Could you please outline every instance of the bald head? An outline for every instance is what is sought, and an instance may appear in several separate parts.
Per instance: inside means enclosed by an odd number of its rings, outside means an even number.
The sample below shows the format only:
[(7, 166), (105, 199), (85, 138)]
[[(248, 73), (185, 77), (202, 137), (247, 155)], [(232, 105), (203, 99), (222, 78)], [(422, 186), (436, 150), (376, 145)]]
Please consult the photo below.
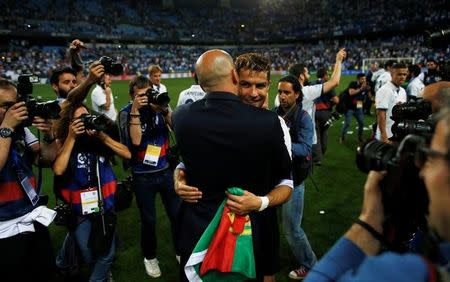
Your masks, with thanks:
[(235, 93), (236, 95), (238, 82), (237, 73), (231, 56), (227, 52), (217, 49), (207, 51), (200, 56), (196, 62), (195, 71), (198, 77), (199, 84), (206, 92), (221, 91)]
[(433, 83), (425, 87), (422, 92), (422, 97), (426, 100), (430, 101), (434, 112), (438, 111), (441, 107), (443, 102), (443, 99), (448, 96), (450, 96), (450, 82), (446, 81), (438, 81), (440, 82)]

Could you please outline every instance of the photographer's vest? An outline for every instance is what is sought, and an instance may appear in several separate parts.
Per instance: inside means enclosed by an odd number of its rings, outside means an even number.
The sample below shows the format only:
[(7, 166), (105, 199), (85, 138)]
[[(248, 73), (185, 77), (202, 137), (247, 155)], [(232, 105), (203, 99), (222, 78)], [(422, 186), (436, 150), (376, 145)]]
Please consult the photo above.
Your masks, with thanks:
[[(146, 116), (141, 113), (141, 128), (142, 134), (140, 146), (134, 146), (131, 144), (127, 144), (132, 154), (132, 158), (130, 161), (130, 165), (134, 173), (149, 173), (163, 170), (168, 168), (169, 166), (166, 155), (166, 152), (169, 147), (169, 133), (162, 113), (153, 113)], [(160, 147), (160, 152), (157, 164), (156, 166), (144, 164), (144, 159), (149, 145), (157, 147)], [(129, 113), (131, 109), (131, 104), (122, 110)]]
[(24, 215), (32, 211), (34, 207), (29, 199), (20, 183), (17, 170), (21, 170), (24, 177), (28, 177), (30, 183), (34, 190), (39, 194), (36, 187), (36, 181), (32, 169), (32, 161), (33, 157), (31, 152), (27, 147), (22, 155), (18, 153), (13, 143), (12, 143), (9, 155), (0, 173), (0, 221), (4, 221), (16, 218)]
[(56, 176), (55, 181), (59, 187), (59, 192), (64, 201), (71, 205), (76, 214), (82, 215), (81, 198), (81, 192), (89, 188), (98, 188), (98, 182), (96, 176), (96, 160), (98, 158), (99, 172), (103, 201), (103, 207), (104, 211), (108, 211), (114, 208), (115, 200), (114, 196), (116, 191), (117, 181), (109, 162), (108, 158), (98, 157), (92, 153), (88, 153), (79, 151), (74, 148), (71, 154), (70, 161), (65, 173), (61, 176)]

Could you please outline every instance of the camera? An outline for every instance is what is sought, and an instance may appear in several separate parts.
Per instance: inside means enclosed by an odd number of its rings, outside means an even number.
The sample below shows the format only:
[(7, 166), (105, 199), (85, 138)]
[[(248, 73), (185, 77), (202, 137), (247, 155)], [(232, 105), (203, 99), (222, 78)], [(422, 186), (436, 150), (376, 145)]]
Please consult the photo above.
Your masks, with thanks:
[(332, 112), (332, 113), (329, 119), (325, 122), (324, 126), (325, 128), (329, 128), (335, 121), (340, 119), (341, 117), (341, 115), (337, 112)]
[(17, 90), (19, 97), (19, 101), (24, 101), (28, 112), (28, 118), (24, 123), (23, 121), (24, 126), (30, 126), (35, 116), (38, 116), (45, 119), (58, 119), (60, 118), (59, 114), (61, 110), (58, 101), (39, 102), (32, 96), (33, 88), (33, 83), (39, 82), (39, 78), (37, 76), (29, 74), (24, 75), (20, 75), (18, 78)]
[(426, 215), (428, 212), (428, 195), (424, 183), (419, 175), (420, 170), (415, 164), (416, 152), (422, 147), (429, 143), (428, 137), (410, 134), (405, 137), (397, 146), (389, 144), (376, 140), (372, 140), (357, 149), (356, 164), (360, 171), (367, 173), (371, 170), (380, 171), (387, 171), (386, 177), (380, 182), (385, 218), (383, 225), (384, 234), (389, 243), (392, 250), (400, 252), (415, 249), (411, 244), (412, 239), (418, 231), (425, 232), (427, 228), (426, 221)]
[(106, 131), (110, 126), (112, 121), (104, 115), (90, 114), (82, 114), (79, 118), (84, 124), (85, 129), (88, 130)]
[(393, 135), (391, 138), (392, 141), (400, 141), (409, 134), (417, 134), (423, 136), (429, 137), (432, 135), (434, 128), (431, 116), (432, 111), (431, 107), (431, 103), (422, 99), (415, 99), (417, 100), (412, 100), (406, 103), (395, 105), (392, 110), (392, 119), (395, 121), (391, 128)]
[(105, 72), (106, 73), (110, 74), (115, 76), (123, 74), (123, 65), (117, 61), (115, 61), (110, 57), (106, 56), (102, 56), (99, 60), (102, 65), (104, 66)]
[(148, 99), (148, 103), (151, 103), (157, 105), (167, 107), (170, 101), (170, 96), (169, 98), (168, 92), (159, 93), (158, 91), (152, 88), (150, 88), (146, 91), (145, 95), (146, 95)]
[(56, 215), (53, 222), (57, 225), (60, 226), (70, 227), (74, 225), (75, 223), (74, 219), (74, 214), (69, 203), (60, 203), (56, 206), (55, 206), (54, 210), (56, 213)]

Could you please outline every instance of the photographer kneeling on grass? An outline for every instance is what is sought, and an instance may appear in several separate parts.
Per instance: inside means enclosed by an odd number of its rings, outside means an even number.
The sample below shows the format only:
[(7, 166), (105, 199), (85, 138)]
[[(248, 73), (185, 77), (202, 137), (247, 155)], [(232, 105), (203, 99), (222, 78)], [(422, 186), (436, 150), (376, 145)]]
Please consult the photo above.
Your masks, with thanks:
[(384, 194), (380, 188), (386, 173), (371, 171), (365, 184), (363, 208), (358, 219), (347, 232), (318, 263), (309, 273), (306, 281), (450, 281), (450, 227), (450, 155), (449, 151), (450, 143), (450, 102), (446, 101), (443, 108), (436, 116), (437, 121), (430, 147), (419, 147), (415, 154), (416, 164), (420, 169), (420, 176), (424, 182), (429, 199), (428, 212), (428, 226), (434, 252), (424, 255), (409, 252), (402, 254), (391, 252), (386, 252), (379, 254), (382, 247), (382, 242), (387, 241), (383, 235), (386, 217), (383, 203), (388, 199), (383, 199)]
[(104, 131), (108, 126), (107, 119), (102, 116), (88, 115), (88, 109), (79, 103), (66, 107), (61, 114), (61, 124), (58, 135), (63, 143), (62, 148), (54, 163), (53, 168), (55, 175), (55, 190), (64, 201), (70, 205), (74, 218), (72, 230), (85, 261), (94, 265), (89, 281), (106, 281), (112, 264), (115, 251), (114, 228), (115, 230), (114, 197), (116, 189), (116, 179), (111, 166), (109, 160), (115, 154), (125, 159), (131, 159), (131, 154), (126, 146), (114, 140)]

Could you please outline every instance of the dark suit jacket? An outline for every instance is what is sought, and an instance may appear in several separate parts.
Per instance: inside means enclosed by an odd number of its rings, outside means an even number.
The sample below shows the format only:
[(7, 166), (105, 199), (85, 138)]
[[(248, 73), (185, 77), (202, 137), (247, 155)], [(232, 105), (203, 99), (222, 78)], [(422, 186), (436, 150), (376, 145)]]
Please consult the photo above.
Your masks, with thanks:
[[(244, 104), (239, 99), (236, 95), (229, 93), (216, 92), (207, 94), (204, 99), (177, 108), (173, 115), (174, 130), (182, 159), (185, 164), (188, 184), (199, 188), (202, 192), (202, 198), (196, 205), (183, 202), (180, 212), (180, 232), (178, 240), (182, 255), (189, 256), (198, 240), (216, 212), (220, 204), (226, 197), (225, 190), (230, 187), (239, 187), (249, 191), (259, 196), (265, 195), (284, 179), (291, 179), (291, 162), (284, 141), (282, 129), (276, 113)], [(268, 268), (257, 262), (262, 255), (261, 251), (271, 249), (273, 245), (277, 245), (279, 234), (276, 213), (274, 208), (269, 208), (262, 212), (255, 212), (251, 214), (255, 256), (257, 269)]]

